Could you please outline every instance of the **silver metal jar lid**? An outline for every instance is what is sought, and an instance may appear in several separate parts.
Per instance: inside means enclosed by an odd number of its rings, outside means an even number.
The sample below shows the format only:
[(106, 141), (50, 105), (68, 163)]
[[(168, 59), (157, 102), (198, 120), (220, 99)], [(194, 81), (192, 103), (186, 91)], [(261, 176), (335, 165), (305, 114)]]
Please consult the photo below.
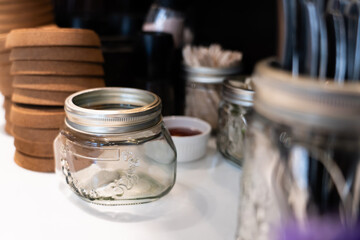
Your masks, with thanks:
[(323, 81), (303, 76), (294, 77), (290, 73), (275, 67), (275, 61), (271, 58), (258, 63), (255, 69), (255, 73), (253, 77), (255, 88), (255, 96), (254, 107), (257, 112), (274, 121), (291, 125), (304, 124), (314, 127), (338, 130), (360, 131), (360, 84), (352, 83), (347, 83), (340, 85), (331, 80)]
[(145, 129), (157, 125), (161, 120), (161, 101), (158, 96), (150, 92), (143, 90), (128, 88), (108, 88), (98, 88), (86, 90), (75, 93), (68, 97), (65, 101), (66, 124), (75, 130), (87, 133), (106, 134), (110, 134), (131, 132)]
[(198, 83), (213, 84), (220, 84), (229, 76), (239, 74), (241, 71), (241, 66), (237, 66), (226, 68), (221, 68), (199, 67), (192, 67), (185, 64), (184, 65), (184, 70), (186, 74), (186, 80), (192, 82)]
[(223, 83), (223, 87), (222, 91), (223, 95), (223, 99), (228, 102), (239, 105), (249, 107), (253, 105), (253, 101), (254, 91), (246, 88), (244, 83), (243, 82), (238, 80), (226, 79)]

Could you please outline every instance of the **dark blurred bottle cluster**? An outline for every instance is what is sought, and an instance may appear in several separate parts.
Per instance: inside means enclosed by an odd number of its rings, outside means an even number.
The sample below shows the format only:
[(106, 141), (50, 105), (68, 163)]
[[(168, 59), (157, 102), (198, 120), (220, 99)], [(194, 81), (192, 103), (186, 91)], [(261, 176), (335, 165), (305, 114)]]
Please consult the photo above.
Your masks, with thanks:
[[(276, 51), (276, 1), (272, 0), (249, 1), (213, 0), (196, 0), (192, 1), (178, 0), (54, 0), (56, 23), (61, 27), (84, 28), (92, 29), (98, 33), (102, 42), (102, 48), (105, 60), (105, 80), (107, 86), (136, 87), (150, 90), (158, 94), (163, 99), (164, 107), (164, 115), (177, 114), (182, 114), (184, 93), (181, 66), (181, 44), (189, 43), (196, 45), (208, 45), (216, 42), (226, 49), (243, 51), (243, 68), (244, 74), (250, 74), (256, 61), (262, 58), (275, 55)], [(170, 36), (178, 36), (178, 30), (172, 31), (171, 26), (178, 26), (179, 21), (168, 21), (162, 33), (150, 32), (146, 33), (142, 32), (149, 26), (144, 27), (144, 23), (154, 18), (154, 14), (159, 14), (159, 19), (172, 17), (173, 12), (178, 13), (184, 20), (183, 24), (186, 30), (185, 39), (179, 46), (179, 41), (171, 42)], [(159, 11), (159, 6), (167, 11)], [(150, 25), (153, 30), (157, 31), (156, 27)], [(179, 20), (173, 18), (169, 20)]]

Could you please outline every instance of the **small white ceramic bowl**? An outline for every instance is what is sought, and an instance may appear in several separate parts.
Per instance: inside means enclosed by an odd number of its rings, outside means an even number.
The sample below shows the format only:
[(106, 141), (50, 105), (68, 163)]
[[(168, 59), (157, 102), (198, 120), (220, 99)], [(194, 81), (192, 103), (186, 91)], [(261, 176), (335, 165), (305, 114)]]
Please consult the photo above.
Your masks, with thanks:
[(210, 136), (211, 128), (210, 124), (200, 119), (192, 117), (182, 116), (168, 116), (163, 119), (167, 129), (180, 128), (185, 128), (193, 130), (197, 130), (202, 133), (196, 135), (190, 136), (172, 136), (172, 139), (175, 145), (177, 152), (177, 162), (187, 162), (195, 160), (203, 157), (206, 153), (208, 142)]

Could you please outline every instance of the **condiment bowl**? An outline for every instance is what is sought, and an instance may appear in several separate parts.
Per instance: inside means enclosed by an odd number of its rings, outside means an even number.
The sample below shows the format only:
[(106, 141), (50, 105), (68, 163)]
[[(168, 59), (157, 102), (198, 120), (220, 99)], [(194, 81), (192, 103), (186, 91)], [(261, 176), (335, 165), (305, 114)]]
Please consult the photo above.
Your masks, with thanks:
[[(198, 159), (202, 157), (206, 154), (208, 142), (210, 136), (211, 128), (210, 124), (200, 119), (192, 117), (182, 116), (166, 116), (163, 120), (170, 133), (173, 133), (172, 138), (176, 148), (177, 152), (177, 162), (187, 162), (192, 161)], [(189, 136), (175, 136), (174, 132), (179, 132), (185, 135), (196, 134)], [(186, 129), (187, 131), (183, 132), (182, 130)]]

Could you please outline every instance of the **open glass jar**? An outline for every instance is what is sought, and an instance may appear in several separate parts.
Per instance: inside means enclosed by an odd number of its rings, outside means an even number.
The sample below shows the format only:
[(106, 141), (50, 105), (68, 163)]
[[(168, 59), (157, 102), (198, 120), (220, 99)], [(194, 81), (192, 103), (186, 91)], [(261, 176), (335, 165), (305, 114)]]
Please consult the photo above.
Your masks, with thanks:
[(85, 200), (96, 204), (109, 205), (138, 204), (156, 200), (168, 193), (175, 183), (176, 171), (176, 151), (168, 131), (163, 124), (161, 113), (161, 99), (156, 95), (147, 91), (128, 88), (98, 88), (78, 92), (68, 97), (65, 102), (65, 109), (66, 117), (64, 125), (54, 142), (54, 147), (56, 166), (56, 172), (61, 175), (73, 192)]
[(254, 110), (247, 133), (245, 156), (241, 185), (237, 239), (241, 240), (274, 239), (351, 239), (343, 235), (359, 223), (360, 187), (360, 85), (350, 83), (339, 85), (329, 81), (325, 83), (306, 77), (292, 77), (291, 74), (277, 68), (273, 61), (262, 61), (256, 67), (254, 78), (255, 92)]

